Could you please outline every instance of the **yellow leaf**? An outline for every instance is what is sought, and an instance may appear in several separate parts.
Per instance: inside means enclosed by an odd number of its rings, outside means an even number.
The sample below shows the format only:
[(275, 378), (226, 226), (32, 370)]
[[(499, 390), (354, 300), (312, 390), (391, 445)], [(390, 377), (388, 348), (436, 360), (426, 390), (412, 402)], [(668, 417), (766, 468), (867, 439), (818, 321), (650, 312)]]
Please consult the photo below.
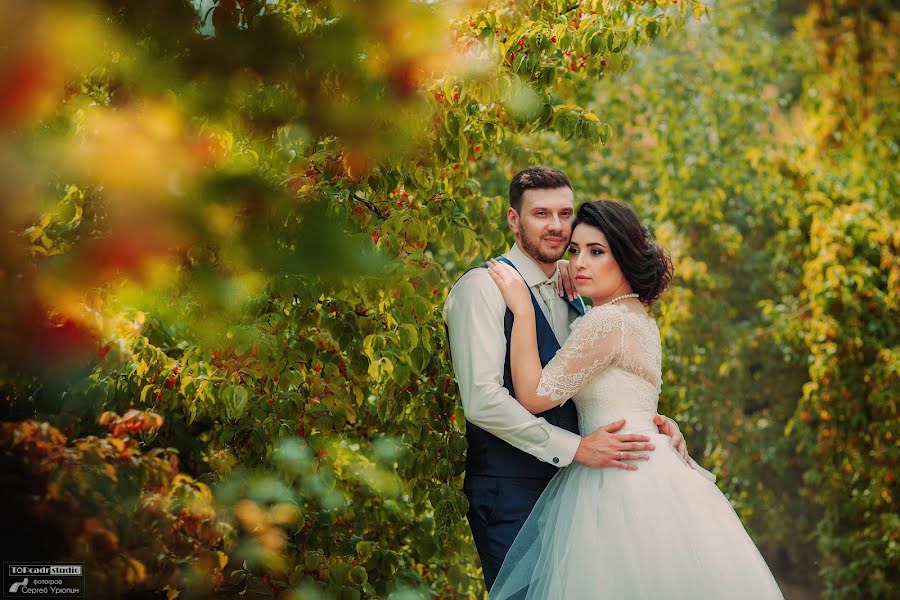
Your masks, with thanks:
[(172, 483), (173, 487), (180, 483), (184, 483), (190, 485), (194, 485), (194, 480), (189, 476), (183, 473), (179, 473), (174, 479)]
[(128, 569), (125, 576), (126, 582), (130, 585), (136, 585), (143, 582), (146, 578), (146, 568), (143, 563), (135, 559), (128, 559)]
[(228, 562), (228, 557), (224, 552), (220, 551), (216, 551), (219, 561), (220, 569), (224, 569)]
[(30, 243), (35, 243), (44, 233), (43, 227), (29, 227), (25, 232)]

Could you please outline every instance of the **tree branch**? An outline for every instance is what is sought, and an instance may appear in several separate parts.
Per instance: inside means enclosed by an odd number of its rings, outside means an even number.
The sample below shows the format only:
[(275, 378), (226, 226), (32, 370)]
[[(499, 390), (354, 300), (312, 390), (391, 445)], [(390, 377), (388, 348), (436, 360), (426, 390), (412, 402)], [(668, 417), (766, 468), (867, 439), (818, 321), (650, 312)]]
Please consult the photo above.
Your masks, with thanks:
[(354, 193), (352, 197), (356, 201), (361, 203), (367, 207), (371, 211), (382, 220), (386, 220), (386, 216), (379, 208), (369, 201), (361, 197)]

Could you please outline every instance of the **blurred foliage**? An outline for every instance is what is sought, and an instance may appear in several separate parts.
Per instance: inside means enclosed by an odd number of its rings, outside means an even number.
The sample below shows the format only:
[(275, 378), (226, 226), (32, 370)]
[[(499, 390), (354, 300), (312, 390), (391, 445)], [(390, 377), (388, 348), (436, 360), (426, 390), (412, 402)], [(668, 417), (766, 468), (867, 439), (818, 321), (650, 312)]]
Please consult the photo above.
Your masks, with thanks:
[(7, 544), (16, 555), (39, 556), (44, 560), (73, 560), (85, 563), (86, 585), (111, 597), (135, 590), (161, 590), (174, 597), (189, 583), (209, 592), (223, 580), (233, 528), (217, 515), (209, 487), (178, 471), (177, 450), (157, 448), (142, 453), (138, 439), (131, 435), (151, 436), (164, 422), (159, 414), (133, 410), (122, 417), (105, 415), (112, 433), (103, 437), (90, 436), (70, 441), (57, 428), (31, 420), (0, 425), (0, 456), (4, 489), (3, 508)]
[[(16, 478), (9, 489), (35, 491), (40, 503), (17, 510), (53, 539), (116, 538), (122, 546), (113, 562), (93, 540), (71, 547), (114, 592), (231, 596), (249, 593), (293, 598), (478, 597), (483, 593), (460, 488), (466, 443), (439, 312), (447, 289), (463, 270), (507, 248), (504, 192), (511, 174), (537, 161), (566, 169), (580, 198), (613, 197), (634, 204), (676, 260), (677, 284), (655, 311), (664, 337), (666, 378), (660, 409), (680, 422), (696, 457), (711, 467), (781, 581), (833, 598), (888, 598), (898, 582), (898, 346), (897, 63), (898, 13), (887, 2), (735, 2), (709, 9), (697, 1), (389, 2), (210, 0), (34, 2), (15, 0), (0, 6), (0, 163), (3, 229), (0, 236), (0, 386), (3, 390), (4, 456)], [(80, 521), (40, 520), (61, 501)], [(165, 485), (142, 483), (161, 460), (167, 465)], [(184, 512), (183, 493), (203, 499), (202, 513)], [(51, 478), (46, 457), (65, 456), (65, 468)], [(24, 432), (50, 438), (23, 446)]]

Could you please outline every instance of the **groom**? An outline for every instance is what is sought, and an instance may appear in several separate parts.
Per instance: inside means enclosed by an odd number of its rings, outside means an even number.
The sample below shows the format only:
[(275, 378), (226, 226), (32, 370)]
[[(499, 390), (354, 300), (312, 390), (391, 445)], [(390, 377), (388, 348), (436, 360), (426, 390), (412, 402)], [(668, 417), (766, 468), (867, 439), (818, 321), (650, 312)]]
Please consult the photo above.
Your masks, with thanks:
[[(509, 549), (544, 488), (558, 470), (574, 461), (593, 468), (634, 468), (632, 463), (654, 447), (644, 435), (614, 433), (624, 427), (624, 420), (607, 425), (583, 437), (578, 434), (578, 417), (573, 401), (534, 416), (515, 400), (510, 369), (509, 342), (513, 317), (486, 269), (477, 267), (464, 274), (452, 288), (445, 303), (444, 318), (448, 329), (453, 365), (465, 413), (468, 447), (464, 488), (470, 506), (467, 516), (481, 561), (487, 588), (491, 588)], [(580, 298), (563, 298), (556, 292), (557, 264), (567, 248), (574, 211), (574, 194), (568, 177), (558, 169), (534, 166), (517, 173), (510, 184), (507, 220), (516, 244), (504, 256), (525, 280), (531, 290), (535, 310), (539, 351), (542, 367), (548, 363), (568, 337), (570, 323), (586, 310)], [(686, 458), (683, 438), (674, 421), (657, 415), (656, 422), (660, 432), (672, 437), (672, 444)]]

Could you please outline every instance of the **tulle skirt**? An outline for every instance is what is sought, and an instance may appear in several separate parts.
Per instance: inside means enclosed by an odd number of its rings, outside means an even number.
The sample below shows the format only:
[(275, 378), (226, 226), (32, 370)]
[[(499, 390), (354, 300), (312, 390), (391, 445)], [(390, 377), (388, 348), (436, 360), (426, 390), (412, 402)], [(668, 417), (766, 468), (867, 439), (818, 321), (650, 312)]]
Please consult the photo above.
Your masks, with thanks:
[(768, 567), (734, 511), (716, 485), (686, 464), (669, 443), (669, 437), (644, 431), (656, 446), (648, 461), (637, 462), (638, 470), (592, 469), (574, 463), (558, 473), (546, 488), (513, 544), (489, 593), (491, 600), (515, 599), (566, 600), (597, 599), (622, 600), (659, 599), (671, 600), (740, 599), (754, 600), (783, 599), (782, 595)]

